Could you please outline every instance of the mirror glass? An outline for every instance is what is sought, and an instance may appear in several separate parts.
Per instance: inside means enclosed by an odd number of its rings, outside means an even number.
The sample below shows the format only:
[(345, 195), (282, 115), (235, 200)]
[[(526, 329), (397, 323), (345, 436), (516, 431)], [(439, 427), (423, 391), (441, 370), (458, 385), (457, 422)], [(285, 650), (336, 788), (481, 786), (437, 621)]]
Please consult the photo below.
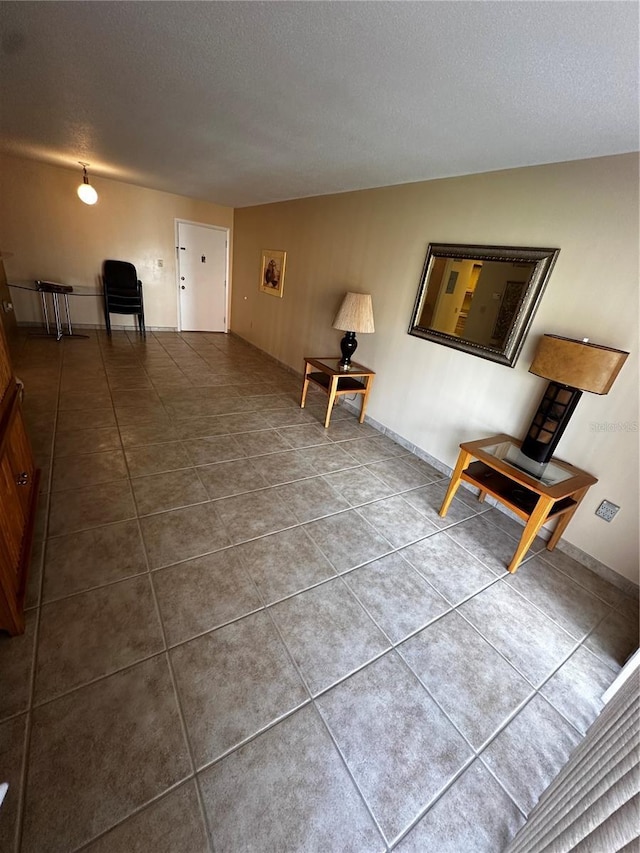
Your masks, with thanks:
[(430, 244), (420, 282), (409, 333), (422, 338), (453, 347), (511, 366), (515, 363), (559, 250), (485, 246), (466, 246), (455, 244)]

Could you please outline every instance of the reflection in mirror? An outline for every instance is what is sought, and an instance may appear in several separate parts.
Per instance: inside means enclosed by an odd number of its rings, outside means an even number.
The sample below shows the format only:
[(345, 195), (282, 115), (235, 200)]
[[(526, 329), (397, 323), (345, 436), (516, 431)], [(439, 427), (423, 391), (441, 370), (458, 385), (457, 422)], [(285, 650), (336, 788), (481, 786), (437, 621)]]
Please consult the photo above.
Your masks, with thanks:
[(427, 255), (409, 333), (513, 366), (559, 250), (551, 249), (522, 249), (510, 247), (490, 247), (431, 244)]

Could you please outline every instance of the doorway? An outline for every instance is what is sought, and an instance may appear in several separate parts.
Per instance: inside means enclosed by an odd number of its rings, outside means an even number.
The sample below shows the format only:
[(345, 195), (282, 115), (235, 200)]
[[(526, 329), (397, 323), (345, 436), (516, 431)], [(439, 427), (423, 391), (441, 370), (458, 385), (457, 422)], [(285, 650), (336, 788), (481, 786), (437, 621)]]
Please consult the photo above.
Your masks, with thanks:
[(227, 332), (228, 229), (177, 220), (177, 256), (179, 327), (180, 331)]

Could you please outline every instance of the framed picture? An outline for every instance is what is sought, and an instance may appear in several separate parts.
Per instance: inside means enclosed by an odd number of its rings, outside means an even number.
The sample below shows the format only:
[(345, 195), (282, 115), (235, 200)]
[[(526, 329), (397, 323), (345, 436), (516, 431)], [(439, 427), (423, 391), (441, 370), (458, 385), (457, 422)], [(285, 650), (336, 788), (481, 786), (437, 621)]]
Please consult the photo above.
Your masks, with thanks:
[(286, 252), (278, 250), (262, 250), (260, 281), (260, 290), (265, 293), (282, 298), (283, 294), (283, 289), (285, 272)]

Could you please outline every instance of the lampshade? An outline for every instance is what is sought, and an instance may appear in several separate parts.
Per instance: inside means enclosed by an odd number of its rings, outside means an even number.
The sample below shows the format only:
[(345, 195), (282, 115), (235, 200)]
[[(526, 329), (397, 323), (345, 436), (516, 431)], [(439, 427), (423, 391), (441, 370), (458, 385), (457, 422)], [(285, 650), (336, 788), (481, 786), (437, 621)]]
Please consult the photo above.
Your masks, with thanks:
[(557, 383), (597, 394), (607, 394), (628, 356), (627, 352), (600, 345), (549, 334), (545, 334), (539, 344), (533, 361), (530, 368), (530, 372)]
[(98, 195), (96, 191), (89, 183), (86, 166), (89, 164), (87, 164), (80, 162), (83, 167), (83, 182), (78, 186), (77, 191), (78, 196), (85, 204), (92, 205), (96, 203), (98, 199)]
[(333, 328), (345, 331), (360, 333), (371, 333), (375, 332), (372, 305), (372, 298), (370, 294), (348, 292), (345, 296), (333, 323)]

